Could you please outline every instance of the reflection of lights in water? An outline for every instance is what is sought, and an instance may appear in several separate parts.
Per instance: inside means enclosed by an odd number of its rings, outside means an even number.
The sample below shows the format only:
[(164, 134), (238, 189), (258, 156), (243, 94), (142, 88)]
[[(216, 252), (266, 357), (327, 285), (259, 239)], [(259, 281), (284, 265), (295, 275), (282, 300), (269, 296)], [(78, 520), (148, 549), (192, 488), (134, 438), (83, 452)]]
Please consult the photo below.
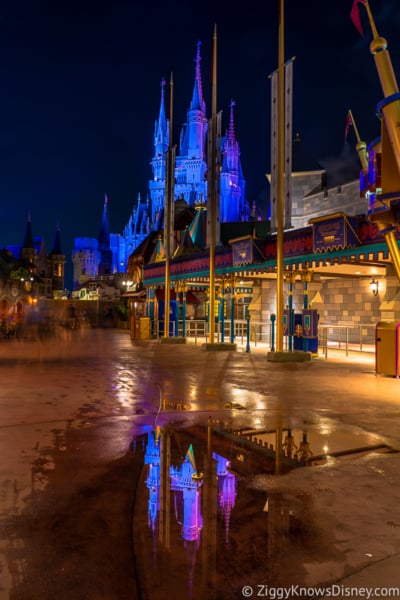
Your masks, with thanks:
[(260, 401), (256, 401), (255, 408), (256, 410), (261, 409), (262, 409), (266, 408), (266, 404), (265, 400), (258, 400)]
[(323, 450), (325, 454), (328, 453), (329, 449), (328, 445), (324, 445), (323, 448)]
[(198, 389), (197, 385), (193, 385), (189, 387), (189, 396), (190, 400), (196, 400), (198, 396)]
[(321, 418), (318, 424), (318, 429), (320, 434), (322, 435), (326, 435), (326, 436), (332, 433), (333, 429), (332, 428), (332, 423), (331, 421), (327, 419)]
[(253, 408), (258, 409), (262, 409), (266, 408), (266, 399), (265, 395), (256, 392), (250, 391), (234, 386), (230, 386), (230, 390), (232, 397), (232, 402), (236, 402), (240, 403), (245, 406), (251, 404)]
[[(160, 493), (162, 482), (167, 475), (170, 493), (169, 500), (173, 502), (175, 519), (179, 525), (180, 533), (186, 549), (196, 551), (189, 557), (195, 562), (198, 545), (189, 547), (186, 542), (199, 541), (203, 526), (202, 501), (202, 488), (205, 475), (197, 470), (196, 456), (192, 443), (188, 446), (185, 456), (175, 464), (162, 460), (162, 442), (165, 431), (160, 428), (148, 432), (144, 462), (147, 468), (146, 485), (148, 489), (148, 525), (154, 534), (160, 517), (165, 510), (166, 496)], [(228, 540), (231, 512), (235, 505), (237, 480), (235, 474), (230, 471), (231, 463), (229, 459), (213, 451), (211, 456), (215, 462), (215, 473), (217, 477), (217, 489), (215, 510), (222, 515), (225, 524), (226, 540)], [(200, 450), (197, 458), (204, 459)]]
[(113, 384), (115, 394), (115, 398), (120, 404), (125, 406), (131, 404), (132, 398), (132, 390), (133, 382), (132, 373), (123, 368), (116, 366), (116, 373), (114, 377)]

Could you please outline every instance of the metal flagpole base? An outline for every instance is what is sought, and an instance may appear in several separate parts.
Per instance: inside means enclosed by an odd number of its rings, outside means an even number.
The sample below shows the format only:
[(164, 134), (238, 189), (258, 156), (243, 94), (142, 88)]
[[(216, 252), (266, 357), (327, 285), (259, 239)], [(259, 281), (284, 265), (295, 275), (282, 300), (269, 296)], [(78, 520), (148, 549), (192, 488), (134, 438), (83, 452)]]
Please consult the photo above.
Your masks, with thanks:
[(202, 345), (202, 349), (206, 351), (236, 351), (238, 346), (234, 343), (227, 343), (223, 342), (225, 343), (206, 343)]
[(267, 360), (271, 362), (303, 362), (310, 361), (312, 356), (311, 352), (299, 351), (288, 352), (287, 350), (282, 352), (268, 352), (267, 356)]

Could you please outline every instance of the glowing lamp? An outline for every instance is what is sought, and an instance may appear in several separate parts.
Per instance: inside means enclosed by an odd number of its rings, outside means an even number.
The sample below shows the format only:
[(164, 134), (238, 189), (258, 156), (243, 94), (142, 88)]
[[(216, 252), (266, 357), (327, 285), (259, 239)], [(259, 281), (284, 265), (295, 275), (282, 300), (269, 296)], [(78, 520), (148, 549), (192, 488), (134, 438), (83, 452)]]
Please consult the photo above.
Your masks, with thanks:
[(377, 296), (379, 292), (379, 282), (373, 278), (372, 279), (369, 285), (370, 285), (370, 289), (371, 293), (375, 296)]

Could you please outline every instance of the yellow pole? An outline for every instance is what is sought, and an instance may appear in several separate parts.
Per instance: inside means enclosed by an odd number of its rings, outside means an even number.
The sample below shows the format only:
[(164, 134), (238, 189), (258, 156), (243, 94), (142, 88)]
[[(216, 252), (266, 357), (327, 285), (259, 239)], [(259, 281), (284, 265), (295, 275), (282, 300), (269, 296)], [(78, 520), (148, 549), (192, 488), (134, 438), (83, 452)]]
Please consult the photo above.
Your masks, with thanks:
[(282, 428), (278, 426), (275, 432), (275, 474), (279, 474), (281, 473), (282, 463)]
[[(370, 46), (370, 51), (373, 56), (384, 96), (386, 98), (398, 93), (399, 89), (387, 47), (387, 43), (386, 39), (378, 35), (371, 11), (367, 0), (365, 0), (365, 4), (373, 36)], [(398, 124), (400, 121), (400, 100), (397, 99), (385, 105), (382, 111), (389, 138), (393, 149), (393, 153), (400, 173), (400, 136)]]
[(283, 352), (283, 333), (284, 287), (283, 232), (284, 202), (284, 67), (284, 0), (280, 0), (279, 29), (278, 73), (278, 153), (277, 176), (277, 264), (276, 307), (276, 348), (277, 352)]
[(375, 39), (379, 37), (370, 8), (368, 1), (369, 0), (365, 0), (364, 5), (366, 7), (367, 13), (371, 28), (374, 40)]
[[(373, 18), (368, 1), (364, 0), (373, 36), (373, 39), (370, 45), (370, 51), (374, 58), (383, 93), (386, 99), (399, 93), (399, 90), (396, 78), (392, 65), (385, 38), (379, 36)], [(383, 116), (383, 127), (385, 127), (390, 140), (394, 158), (396, 162), (398, 173), (400, 173), (400, 135), (399, 131), (400, 115), (400, 99), (395, 99), (385, 105), (382, 110)], [(386, 224), (377, 219), (379, 228), (384, 231), (383, 235), (388, 246), (394, 268), (400, 281), (400, 250), (393, 229), (388, 228)], [(382, 154), (382, 161), (386, 157)]]
[[(400, 282), (400, 253), (398, 243), (396, 238), (395, 231), (386, 227), (383, 235), (388, 247), (389, 251), (396, 274)], [(378, 226), (380, 229), (385, 226), (378, 223)]]
[(217, 28), (214, 24), (213, 43), (212, 68), (212, 102), (211, 133), (211, 159), (210, 163), (212, 170), (211, 177), (209, 181), (211, 185), (208, 196), (210, 216), (210, 241), (209, 248), (210, 252), (209, 257), (210, 263), (209, 286), (210, 293), (209, 310), (209, 343), (214, 343), (215, 333), (215, 268), (216, 220), (216, 197), (215, 178), (220, 175), (216, 171), (216, 144), (217, 122), (217, 99), (216, 92), (217, 70)]
[(361, 140), (359, 134), (358, 129), (351, 110), (349, 110), (348, 113), (350, 117), (353, 126), (357, 141), (356, 147), (359, 157), (362, 169), (364, 172), (368, 171), (368, 163), (367, 146), (365, 142)]
[(164, 216), (165, 238), (165, 286), (164, 309), (164, 338), (169, 338), (170, 312), (170, 259), (171, 249), (170, 245), (171, 233), (171, 227), (173, 227), (173, 223), (171, 223), (171, 207), (174, 200), (171, 193), (173, 189), (172, 182), (174, 175), (173, 170), (172, 147), (172, 129), (173, 107), (173, 75), (171, 71), (170, 82), (170, 108), (169, 131), (169, 147), (167, 153), (166, 191), (165, 189), (166, 197)]

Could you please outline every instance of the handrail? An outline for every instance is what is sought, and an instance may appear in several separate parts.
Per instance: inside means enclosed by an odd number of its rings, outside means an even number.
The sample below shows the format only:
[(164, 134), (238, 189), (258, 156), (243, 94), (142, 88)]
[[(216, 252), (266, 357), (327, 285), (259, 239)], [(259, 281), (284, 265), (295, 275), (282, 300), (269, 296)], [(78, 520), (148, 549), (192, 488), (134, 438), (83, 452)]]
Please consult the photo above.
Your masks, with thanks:
[[(344, 342), (346, 355), (347, 357), (349, 352), (350, 336), (350, 332), (357, 332), (359, 351), (363, 351), (363, 344), (365, 345), (363, 338), (363, 330), (371, 328), (375, 333), (376, 324), (368, 323), (352, 324), (323, 323), (325, 324), (319, 324), (318, 328), (321, 345), (324, 349), (325, 359), (328, 355), (328, 330), (338, 330), (337, 340), (329, 340), (332, 342), (336, 341), (338, 344), (338, 349), (340, 350)], [(375, 345), (375, 335), (373, 335), (373, 340)], [(344, 339), (342, 339), (342, 335), (344, 332)]]
[[(323, 323), (318, 325), (318, 339), (319, 352), (327, 358), (329, 349), (344, 349), (346, 357), (352, 348), (362, 352), (371, 352), (370, 347), (375, 347), (375, 334), (376, 324), (372, 323), (349, 324), (331, 323)], [(246, 344), (247, 338), (247, 328), (250, 324), (249, 343), (253, 347), (264, 345), (270, 350), (271, 340), (271, 322), (242, 319), (234, 320), (235, 336), (240, 346)], [(194, 340), (195, 345), (207, 338), (208, 334), (208, 319), (187, 319), (185, 323), (186, 337)], [(224, 333), (225, 339), (229, 339), (231, 331), (231, 319), (224, 319)], [(154, 321), (154, 334), (159, 337), (161, 321)], [(216, 327), (217, 339), (221, 342), (221, 329), (222, 323), (219, 322)], [(182, 321), (178, 322), (178, 334), (181, 335), (183, 330)], [(286, 343), (289, 337), (285, 336)], [(175, 329), (175, 321), (173, 321), (173, 325)], [(368, 333), (369, 329), (373, 333)]]

